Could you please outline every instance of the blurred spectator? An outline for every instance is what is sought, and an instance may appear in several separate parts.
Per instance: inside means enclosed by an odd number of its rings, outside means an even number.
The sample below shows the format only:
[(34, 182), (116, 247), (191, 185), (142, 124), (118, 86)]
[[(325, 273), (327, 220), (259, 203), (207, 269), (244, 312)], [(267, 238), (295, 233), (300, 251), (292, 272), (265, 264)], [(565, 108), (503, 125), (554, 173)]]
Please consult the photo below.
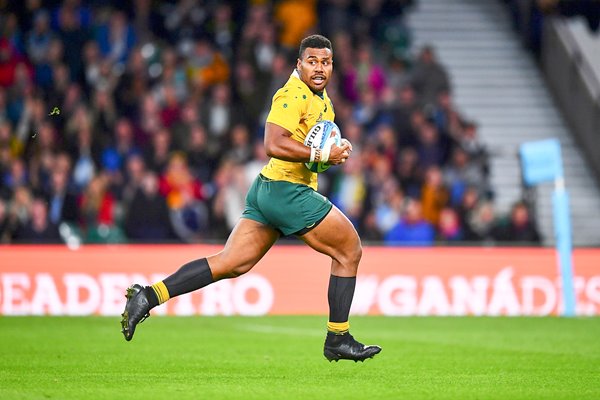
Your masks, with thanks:
[[(265, 87), (267, 82), (264, 80), (260, 80), (250, 62), (244, 61), (240, 61), (235, 70), (234, 89), (236, 101), (239, 102), (242, 112), (240, 113), (243, 120), (245, 121), (252, 131), (255, 131), (258, 124), (258, 120), (261, 112), (264, 106), (263, 101), (257, 101), (257, 99), (264, 99), (265, 95)], [(272, 92), (267, 95), (272, 95)]]
[(74, 223), (78, 223), (79, 217), (79, 206), (77, 196), (69, 186), (69, 182), (70, 170), (60, 166), (55, 162), (54, 168), (52, 169), (49, 189), (47, 193), (49, 213), (49, 219), (51, 223), (58, 225), (63, 221)]
[(418, 156), (416, 152), (413, 148), (409, 147), (401, 150), (397, 163), (396, 174), (402, 189), (406, 195), (415, 198), (421, 197), (422, 180), (420, 168), (418, 162)]
[(386, 244), (417, 246), (428, 246), (432, 245), (435, 238), (435, 230), (433, 225), (426, 221), (423, 217), (421, 203), (417, 200), (409, 199), (406, 204), (402, 219), (389, 230), (385, 235), (384, 240)]
[(84, 44), (89, 38), (88, 26), (90, 17), (89, 10), (85, 7), (79, 5), (77, 1), (65, 1), (62, 6), (58, 8), (57, 13), (58, 33), (64, 46), (64, 59), (68, 67), (71, 80), (77, 81), (81, 77), (83, 65), (81, 57)]
[(463, 123), (462, 117), (456, 109), (455, 109), (451, 95), (448, 90), (442, 90), (437, 95), (435, 106), (432, 107), (431, 116), (438, 129), (458, 142), (462, 139)]
[(111, 144), (104, 149), (102, 153), (102, 164), (105, 169), (123, 171), (125, 167), (125, 160), (132, 155), (140, 153), (140, 149), (136, 146), (132, 123), (126, 118), (121, 118), (116, 122), (114, 130), (114, 137)]
[(9, 42), (19, 54), (25, 53), (25, 49), (23, 33), (20, 28), (18, 21), (17, 15), (14, 13), (9, 13), (2, 16), (1, 23), (2, 28), (1, 36), (9, 41)]
[[(122, 111), (121, 115), (129, 118), (132, 120), (143, 120), (141, 117), (140, 106), (141, 100), (147, 96), (150, 89), (150, 78), (148, 62), (150, 57), (144, 55), (142, 48), (138, 46), (132, 50), (124, 71), (120, 76), (115, 86), (115, 92), (119, 94), (114, 99), (118, 109)], [(94, 85), (99, 73), (99, 68), (101, 61), (98, 46), (96, 42), (90, 42), (90, 60), (87, 65), (86, 79), (89, 85)], [(154, 48), (152, 45), (145, 45), (150, 47), (150, 54)], [(155, 114), (153, 118), (159, 118)]]
[(384, 123), (380, 123), (375, 131), (377, 144), (379, 154), (387, 159), (390, 165), (393, 166), (398, 156), (397, 153), (398, 148), (397, 143), (397, 136), (390, 124)]
[(467, 187), (463, 193), (460, 203), (454, 207), (458, 214), (460, 224), (463, 229), (463, 235), (465, 240), (470, 241), (478, 240), (478, 234), (473, 229), (471, 225), (471, 220), (473, 219), (476, 212), (481, 203), (479, 193), (477, 189), (473, 187)]
[(139, 186), (128, 205), (124, 225), (125, 232), (130, 239), (139, 242), (146, 242), (169, 241), (173, 238), (168, 209), (165, 198), (161, 196), (158, 190), (158, 178), (155, 173), (149, 171), (144, 174)]
[(13, 196), (18, 188), (26, 187), (28, 183), (27, 171), (26, 166), (23, 160), (19, 158), (12, 161), (9, 167), (11, 169), (7, 170), (2, 178), (3, 187), (7, 197)]
[(147, 145), (151, 140), (153, 134), (163, 127), (161, 117), (161, 108), (154, 95), (150, 93), (146, 93), (143, 97), (140, 103), (139, 111), (136, 113), (137, 117), (134, 123), (136, 127), (136, 134), (135, 141), (143, 145)]
[(81, 196), (79, 202), (81, 222), (82, 226), (89, 234), (102, 225), (111, 226), (114, 224), (115, 212), (115, 200), (111, 193), (107, 190), (108, 181), (105, 175), (98, 175), (92, 179)]
[(246, 125), (239, 123), (232, 127), (229, 137), (229, 146), (227, 146), (228, 150), (224, 154), (224, 158), (232, 160), (235, 164), (245, 164), (253, 157), (253, 151), (252, 144), (250, 141), (250, 134)]
[(357, 228), (360, 225), (364, 210), (364, 204), (367, 193), (367, 184), (362, 169), (362, 164), (360, 154), (358, 154), (356, 149), (353, 154), (342, 167), (343, 171), (337, 174), (334, 181), (330, 199), (350, 220)]
[(370, 87), (375, 93), (378, 99), (380, 99), (383, 92), (387, 85), (387, 80), (384, 68), (375, 61), (373, 52), (374, 48), (374, 43), (368, 41), (364, 41), (358, 45), (356, 52), (355, 75), (353, 76), (352, 83), (354, 90), (363, 90), (367, 87)]
[[(216, 172), (215, 177), (216, 192), (213, 204), (213, 214), (216, 219), (225, 223), (226, 230), (221, 229), (217, 229), (222, 238), (226, 237), (229, 231), (233, 229), (244, 209), (246, 193), (249, 187), (244, 170), (243, 165), (232, 159), (225, 159)], [(217, 222), (216, 226), (221, 226)]]
[(467, 221), (468, 223), (468, 229), (465, 230), (466, 235), (464, 240), (491, 242), (499, 238), (500, 234), (494, 207), (491, 202), (484, 201), (478, 205), (469, 217)]
[(8, 209), (7, 204), (1, 197), (0, 199), (0, 244), (10, 243), (12, 234), (10, 230), (10, 224), (9, 213)]
[[(483, 177), (487, 182), (489, 175), (489, 156), (488, 151), (484, 143), (481, 142), (477, 130), (478, 128), (476, 123), (470, 121), (465, 123), (460, 137), (458, 141), (459, 146), (466, 152), (469, 158), (469, 162), (480, 170)], [(491, 188), (488, 188), (488, 196), (493, 195)]]
[(171, 223), (178, 237), (186, 242), (195, 242), (206, 236), (206, 230), (208, 222), (208, 211), (203, 199), (205, 199), (201, 182), (195, 179), (190, 170), (185, 157), (183, 153), (176, 153), (170, 156), (165, 172), (160, 177), (159, 188), (161, 195), (165, 196), (170, 212)]
[(257, 71), (261, 75), (270, 75), (275, 58), (278, 54), (277, 37), (276, 39), (277, 32), (275, 26), (272, 24), (267, 24), (261, 28), (251, 47), (253, 51), (250, 59), (255, 66)]
[(158, 65), (163, 68), (159, 79), (154, 85), (153, 92), (158, 102), (164, 106), (170, 103), (182, 103), (188, 96), (189, 92), (188, 87), (188, 83), (185, 69), (178, 54), (173, 49), (167, 48), (162, 50), (160, 64), (153, 63), (151, 68)]
[(109, 61), (114, 64), (124, 64), (127, 58), (136, 41), (135, 33), (132, 27), (128, 22), (124, 12), (115, 10), (107, 21), (96, 28), (96, 38), (101, 52), (105, 60)]
[(193, 55), (190, 59), (190, 66), (193, 76), (193, 80), (197, 87), (203, 90), (216, 84), (228, 82), (230, 69), (222, 54), (216, 50), (211, 42), (207, 38), (203, 38), (196, 42)]
[(409, 85), (405, 85), (396, 92), (393, 88), (386, 89), (390, 94), (388, 95), (393, 97), (394, 101), (388, 104), (386, 108), (386, 112), (389, 116), (390, 122), (398, 137), (397, 141), (399, 147), (403, 148), (408, 147), (414, 147), (417, 142), (416, 138), (418, 129), (420, 122), (419, 118), (423, 117), (422, 113), (415, 114), (415, 123), (413, 126), (413, 111), (418, 110), (416, 104), (416, 95), (414, 89)]
[(280, 44), (286, 49), (291, 50), (295, 49), (301, 41), (317, 23), (316, 6), (316, 0), (282, 0), (276, 4), (274, 12), (274, 19), (279, 25), (280, 34), (279, 39)]
[(98, 148), (93, 141), (91, 127), (84, 124), (77, 134), (77, 145), (71, 149), (72, 160), (74, 160), (73, 173), (74, 182), (78, 191), (84, 190), (91, 181), (97, 172), (98, 158)]
[(430, 46), (424, 46), (421, 50), (412, 71), (411, 84), (419, 95), (419, 100), (422, 105), (430, 104), (434, 104), (439, 94), (444, 91), (450, 92), (450, 82), (445, 68), (437, 61), (434, 49)]
[(440, 132), (435, 125), (429, 122), (425, 122), (420, 127), (418, 134), (418, 139), (416, 147), (419, 163), (422, 168), (427, 168), (431, 166), (441, 166), (445, 163), (447, 150), (445, 144), (440, 136)]
[(351, 9), (351, 0), (327, 0), (318, 2), (320, 20), (319, 18), (319, 31), (326, 36), (332, 38), (337, 33), (345, 30), (353, 23)]
[(117, 113), (113, 98), (108, 89), (97, 89), (92, 95), (92, 109), (93, 111), (91, 116), (95, 129), (96, 129), (102, 132), (111, 132), (114, 128), (117, 117)]
[(385, 236), (387, 236), (396, 225), (401, 222), (405, 199), (404, 194), (393, 179), (385, 181), (380, 197), (373, 208), (373, 212), (376, 226), (379, 232)]
[(164, 171), (170, 160), (172, 147), (171, 146), (171, 132), (165, 128), (161, 128), (153, 134), (150, 147), (147, 150), (145, 154), (145, 162), (149, 169), (154, 171), (160, 174)]
[(405, 58), (398, 56), (391, 56), (389, 60), (385, 74), (388, 87), (394, 91), (399, 91), (406, 87), (410, 87), (410, 68)]
[(191, 38), (198, 32), (203, 32), (202, 28), (208, 16), (205, 7), (200, 3), (194, 0), (179, 0), (166, 5), (163, 9), (164, 24), (168, 39), (173, 44), (180, 44)]
[(216, 159), (215, 154), (210, 151), (208, 144), (206, 131), (202, 125), (197, 124), (191, 126), (187, 145), (185, 146), (187, 159), (188, 159), (190, 168), (194, 176), (202, 182), (208, 182), (213, 175), (216, 164)]
[(355, 101), (352, 117), (367, 133), (372, 134), (378, 125), (383, 122), (384, 114), (377, 99), (375, 91), (370, 88), (366, 88), (365, 90), (361, 91), (356, 102)]
[(7, 230), (6, 234), (12, 240), (19, 227), (25, 225), (29, 221), (32, 201), (32, 192), (25, 186), (19, 186), (14, 190), (14, 194), (10, 202), (9, 215), (8, 214)]
[(84, 46), (82, 54), (83, 58), (83, 64), (84, 82), (88, 90), (97, 89), (100, 85), (100, 72), (103, 61), (99, 46), (96, 41), (88, 41)]
[(50, 29), (50, 18), (49, 13), (45, 10), (40, 10), (35, 15), (33, 21), (34, 25), (32, 31), (28, 34), (26, 42), (26, 48), (29, 59), (34, 65), (40, 64), (47, 59), (51, 41), (55, 38), (55, 34)]
[(146, 175), (147, 171), (143, 157), (138, 153), (133, 153), (125, 160), (125, 181), (123, 186), (121, 199), (125, 208), (128, 209), (130, 204), (136, 193), (140, 190), (143, 180)]
[(156, 7), (153, 6), (152, 0), (134, 0), (131, 7), (134, 9), (134, 15), (132, 24), (135, 34), (139, 42), (143, 43), (151, 41), (155, 37), (166, 37), (166, 33), (159, 12)]
[(0, 38), (0, 87), (10, 87), (15, 81), (17, 68), (19, 64), (24, 62), (24, 59), (18, 53), (16, 48), (5, 38)]
[(167, 128), (171, 128), (175, 123), (179, 121), (180, 117), (180, 107), (176, 90), (173, 85), (164, 85), (162, 88), (162, 102), (160, 105), (161, 111), (160, 113), (161, 125)]
[(468, 186), (476, 189), (480, 196), (485, 196), (489, 191), (488, 186), (488, 182), (483, 173), (482, 169), (476, 164), (470, 162), (468, 155), (461, 147), (455, 147), (453, 151), (451, 160), (449, 165), (444, 168), (444, 179), (450, 191), (452, 204), (458, 204)]
[(440, 213), (439, 220), (436, 226), (437, 228), (437, 235), (436, 239), (445, 242), (454, 242), (459, 241), (463, 239), (463, 231), (458, 214), (455, 210), (449, 207), (445, 207), (447, 208), (442, 209)]
[(511, 209), (509, 220), (507, 223), (500, 226), (496, 234), (496, 239), (502, 242), (524, 243), (535, 244), (539, 243), (541, 239), (540, 235), (534, 222), (530, 216), (529, 210), (526, 204), (522, 202), (516, 202)]
[(236, 25), (233, 19), (233, 15), (232, 6), (225, 2), (217, 4), (214, 9), (212, 17), (207, 27), (207, 33), (213, 38), (218, 49), (229, 62), (231, 62), (234, 54), (235, 39), (236, 31)]
[(17, 243), (54, 244), (62, 242), (60, 234), (57, 225), (49, 220), (47, 205), (44, 199), (40, 197), (36, 197), (31, 201), (30, 212), (30, 219), (19, 226), (14, 235), (14, 241)]
[(177, 150), (186, 151), (188, 144), (191, 131), (193, 126), (197, 126), (200, 122), (198, 105), (194, 100), (189, 100), (181, 104), (180, 117), (173, 125), (171, 129), (173, 148)]
[(371, 90), (377, 101), (381, 96), (386, 84), (384, 69), (374, 62), (372, 52), (372, 43), (362, 43), (356, 52), (356, 59), (351, 68), (345, 69), (344, 84), (344, 94), (350, 101), (355, 102), (359, 100), (360, 94), (367, 90)]
[(432, 225), (437, 226), (439, 222), (441, 211), (448, 205), (449, 195), (444, 185), (440, 168), (434, 165), (428, 168), (425, 173), (425, 179), (422, 187), (420, 200), (422, 205), (422, 212), (424, 219), (431, 223)]
[(225, 137), (231, 128), (238, 120), (235, 108), (232, 103), (231, 92), (228, 86), (224, 84), (219, 84), (212, 89), (209, 101), (205, 105), (202, 109), (201, 114), (201, 119), (204, 123), (207, 130), (213, 141), (217, 143), (221, 142), (221, 146), (224, 146)]

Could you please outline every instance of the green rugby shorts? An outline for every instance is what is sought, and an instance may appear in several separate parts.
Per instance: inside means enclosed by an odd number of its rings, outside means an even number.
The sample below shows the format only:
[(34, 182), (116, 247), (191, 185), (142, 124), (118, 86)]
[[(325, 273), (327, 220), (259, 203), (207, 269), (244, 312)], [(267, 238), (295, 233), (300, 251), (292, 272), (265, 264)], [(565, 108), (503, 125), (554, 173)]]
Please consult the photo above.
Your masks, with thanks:
[(320, 223), (326, 216), (332, 208), (332, 203), (325, 197), (308, 186), (284, 181), (277, 181), (269, 179), (259, 174), (246, 194), (245, 208), (241, 217), (254, 220), (260, 223), (271, 226), (281, 232), (284, 236), (305, 234)]

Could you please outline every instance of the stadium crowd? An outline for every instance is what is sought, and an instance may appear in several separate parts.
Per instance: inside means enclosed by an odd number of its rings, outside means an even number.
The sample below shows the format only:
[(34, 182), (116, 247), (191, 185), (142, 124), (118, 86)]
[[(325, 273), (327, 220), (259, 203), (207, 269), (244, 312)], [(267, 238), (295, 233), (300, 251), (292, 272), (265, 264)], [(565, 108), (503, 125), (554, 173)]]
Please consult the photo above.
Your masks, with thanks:
[(273, 94), (288, 78), (295, 64), (297, 44), (307, 33), (318, 32), (331, 38), (334, 48), (335, 74), (327, 90), (335, 105), (336, 122), (355, 148), (347, 163), (320, 175), (320, 189), (352, 220), (364, 241), (381, 241), (391, 244), (417, 244), (518, 241), (539, 242), (540, 238), (524, 204), (516, 203), (509, 216), (496, 216), (489, 178), (488, 152), (478, 136), (478, 125), (454, 107), (450, 78), (431, 46), (414, 50), (403, 17), (412, 0), (352, 1), (348, 0), (212, 1), (191, 0), (151, 1), (69, 0), (55, 1), (31, 0), (3, 3), (0, 14), (0, 243), (54, 243), (76, 237), (86, 243), (223, 241), (240, 216), (249, 184), (267, 161), (262, 145), (263, 125)]

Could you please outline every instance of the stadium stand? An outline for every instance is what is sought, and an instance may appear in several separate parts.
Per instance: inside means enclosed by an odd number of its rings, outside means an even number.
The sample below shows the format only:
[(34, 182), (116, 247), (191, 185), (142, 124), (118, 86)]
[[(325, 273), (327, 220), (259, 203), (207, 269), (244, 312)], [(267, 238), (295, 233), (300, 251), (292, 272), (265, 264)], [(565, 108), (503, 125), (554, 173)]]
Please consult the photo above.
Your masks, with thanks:
[[(414, 35), (415, 45), (434, 44), (454, 81), (454, 98), (459, 108), (479, 122), (481, 138), (491, 150), (491, 185), (495, 192), (494, 205), (498, 212), (506, 213), (518, 199), (526, 199), (536, 218), (545, 245), (554, 243), (552, 212), (552, 184), (546, 184), (533, 191), (524, 190), (521, 184), (519, 160), (517, 154), (518, 147), (522, 142), (555, 137), (561, 141), (566, 184), (571, 196), (571, 211), (575, 245), (598, 245), (600, 241), (600, 223), (588, 217), (600, 210), (600, 193), (594, 174), (570, 131), (566, 121), (548, 89), (542, 72), (536, 63), (537, 50), (531, 53), (526, 49), (541, 39), (541, 34), (533, 34), (531, 26), (515, 35), (509, 6), (505, 8), (502, 1), (475, 2), (466, 0), (422, 0), (417, 10), (410, 14), (409, 25)], [(569, 82), (564, 76), (554, 76), (554, 81)], [(527, 40), (519, 39), (528, 32)]]
[[(352, 219), (365, 241), (380, 241), (414, 221), (434, 228), (435, 243), (500, 243), (497, 233), (508, 225), (511, 205), (522, 198), (515, 146), (523, 131), (546, 135), (551, 126), (567, 146), (567, 154), (574, 146), (548, 98), (531, 59), (517, 48), (506, 18), (496, 19), (499, 6), (462, 1), (404, 0), (373, 2), (348, 1), (204, 2), (188, 1), (130, 2), (66, 0), (62, 1), (10, 3), (0, 10), (3, 29), (0, 44), (0, 224), (3, 243), (15, 242), (18, 227), (29, 225), (32, 199), (46, 198), (49, 218), (59, 227), (64, 240), (89, 242), (190, 242), (223, 240), (238, 215), (249, 180), (262, 162), (262, 125), (273, 91), (287, 79), (295, 59), (292, 43), (311, 31), (330, 36), (335, 50), (335, 78), (328, 90), (336, 108), (336, 122), (355, 147), (352, 162), (323, 174), (319, 187)], [(435, 18), (445, 12), (455, 12), (460, 25), (445, 25)], [(490, 63), (506, 68), (497, 76), (512, 82), (490, 80)], [(422, 241), (390, 241), (394, 244), (432, 244), (431, 234)], [(545, 244), (552, 238), (543, 217), (540, 225)], [(484, 52), (485, 58), (466, 54), (468, 44)], [(157, 213), (152, 220), (139, 211), (147, 208)], [(140, 231), (135, 221), (145, 221), (149, 227)], [(301, 11), (306, 19), (289, 18)], [(160, 229), (168, 215), (169, 229)], [(525, 92), (510, 92), (517, 85)]]

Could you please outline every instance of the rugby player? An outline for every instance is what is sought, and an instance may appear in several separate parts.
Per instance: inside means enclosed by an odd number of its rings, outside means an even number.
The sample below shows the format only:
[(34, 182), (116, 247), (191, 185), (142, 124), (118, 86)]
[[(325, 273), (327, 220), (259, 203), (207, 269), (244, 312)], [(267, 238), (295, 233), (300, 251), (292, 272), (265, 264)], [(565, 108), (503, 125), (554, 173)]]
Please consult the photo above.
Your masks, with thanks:
[(311, 161), (327, 162), (333, 165), (343, 164), (353, 150), (349, 141), (343, 140), (341, 146), (332, 145), (331, 149), (313, 150), (302, 143), (312, 126), (323, 120), (334, 120), (334, 109), (325, 89), (330, 79), (333, 68), (333, 54), (331, 42), (322, 35), (311, 35), (302, 40), (295, 69), (286, 84), (274, 95), (265, 128), (264, 145), (270, 160), (257, 177), (247, 193), (245, 209), (239, 221), (232, 231), (222, 251), (210, 256), (189, 262), (169, 277), (151, 286), (132, 285), (127, 289), (125, 310), (122, 315), (122, 331), (127, 341), (132, 340), (137, 324), (148, 317), (152, 308), (176, 296), (197, 290), (219, 280), (237, 277), (251, 270), (282, 235), (295, 235), (315, 250), (331, 257), (331, 272), (328, 290), (329, 317), (323, 355), (330, 361), (342, 359), (361, 361), (380, 353), (381, 347), (373, 345), (364, 345), (353, 338), (349, 331), (348, 319), (355, 288), (357, 271), (362, 252), (361, 241), (351, 222), (324, 196), (317, 192), (317, 173), (311, 172), (303, 163)]

